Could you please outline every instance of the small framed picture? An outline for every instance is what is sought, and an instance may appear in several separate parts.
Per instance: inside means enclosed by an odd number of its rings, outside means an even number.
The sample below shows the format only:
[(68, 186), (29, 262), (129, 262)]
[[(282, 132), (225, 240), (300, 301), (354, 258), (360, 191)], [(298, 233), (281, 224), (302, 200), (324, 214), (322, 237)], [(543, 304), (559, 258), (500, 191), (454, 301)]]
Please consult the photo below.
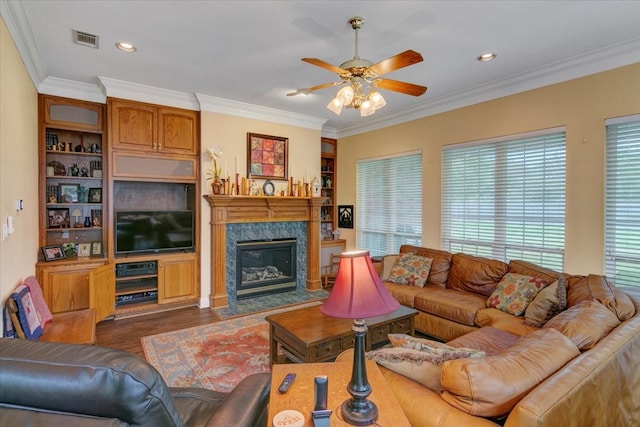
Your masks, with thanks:
[(41, 248), (44, 258), (47, 262), (56, 260), (65, 259), (66, 255), (61, 245), (51, 245), (49, 246), (44, 246)]
[(353, 228), (353, 205), (338, 205), (338, 228)]
[(79, 243), (78, 246), (78, 257), (89, 257), (91, 254), (91, 243)]
[(102, 250), (101, 243), (99, 242), (93, 242), (92, 245), (91, 255), (102, 255)]
[(78, 192), (80, 185), (78, 184), (70, 184), (66, 183), (64, 184), (60, 183), (59, 186), (59, 192), (58, 190), (59, 198), (59, 203), (78, 203)]
[(90, 188), (89, 191), (88, 195), (88, 199), (89, 203), (102, 203), (102, 188)]
[(48, 228), (68, 228), (70, 224), (69, 208), (47, 208), (48, 214), (47, 216), (48, 222), (47, 224)]

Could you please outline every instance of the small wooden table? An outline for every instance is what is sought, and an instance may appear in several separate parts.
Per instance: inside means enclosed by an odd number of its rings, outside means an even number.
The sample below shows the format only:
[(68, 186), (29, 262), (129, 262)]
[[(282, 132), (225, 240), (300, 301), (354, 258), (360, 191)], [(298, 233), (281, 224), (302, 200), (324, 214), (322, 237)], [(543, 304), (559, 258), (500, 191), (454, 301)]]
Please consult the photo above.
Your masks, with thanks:
[[(283, 364), (273, 366), (268, 416), (268, 427), (272, 426), (273, 417), (281, 411), (289, 409), (297, 410), (304, 415), (305, 419), (304, 427), (313, 427), (311, 412), (314, 408), (315, 401), (314, 390), (314, 378), (318, 375), (328, 375), (328, 388), (327, 409), (332, 410), (330, 421), (330, 427), (345, 426), (351, 425), (342, 420), (340, 407), (344, 401), (351, 398), (347, 390), (347, 386), (351, 378), (352, 366), (351, 362)], [(375, 403), (378, 409), (378, 425), (386, 427), (411, 427), (409, 422), (383, 376), (374, 361), (367, 361), (366, 365), (368, 381), (372, 388), (372, 392), (368, 399)], [(289, 371), (295, 373), (297, 377), (286, 394), (280, 394), (276, 389)]]
[[(300, 362), (316, 362), (331, 361), (343, 351), (354, 346), (354, 334), (352, 330), (353, 320), (329, 317), (320, 312), (320, 305), (314, 306), (267, 316), (266, 320), (270, 323), (270, 346), (271, 364), (286, 362), (284, 358), (278, 358), (278, 345), (281, 346), (286, 356)], [(414, 334), (414, 317), (418, 314), (417, 310), (401, 306), (395, 312), (382, 316), (366, 319), (368, 329), (365, 339), (365, 351), (369, 351), (388, 342), (388, 333), (409, 334)]]

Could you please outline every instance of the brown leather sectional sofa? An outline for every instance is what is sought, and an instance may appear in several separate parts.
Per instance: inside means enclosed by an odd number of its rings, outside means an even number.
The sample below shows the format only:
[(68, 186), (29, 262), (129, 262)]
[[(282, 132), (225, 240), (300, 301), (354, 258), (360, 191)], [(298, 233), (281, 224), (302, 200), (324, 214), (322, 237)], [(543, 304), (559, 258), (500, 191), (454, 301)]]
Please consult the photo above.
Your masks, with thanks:
[[(615, 288), (601, 275), (578, 276), (555, 272), (524, 261), (500, 261), (406, 245), (400, 248), (401, 253), (411, 252), (433, 260), (426, 284), (423, 288), (384, 282), (392, 294), (403, 305), (417, 309), (416, 330), (446, 342), (452, 347), (467, 347), (486, 351), (486, 358), (448, 360), (442, 363), (441, 392), (437, 393), (413, 380), (383, 367), (385, 377), (412, 424), (416, 426), (489, 426), (502, 425), (510, 427), (543, 426), (640, 426), (640, 293)], [(507, 272), (526, 275), (551, 281), (565, 279), (567, 308), (539, 327), (529, 325), (524, 318), (493, 308), (487, 308), (487, 300)], [(384, 268), (384, 261), (378, 265), (382, 275)]]

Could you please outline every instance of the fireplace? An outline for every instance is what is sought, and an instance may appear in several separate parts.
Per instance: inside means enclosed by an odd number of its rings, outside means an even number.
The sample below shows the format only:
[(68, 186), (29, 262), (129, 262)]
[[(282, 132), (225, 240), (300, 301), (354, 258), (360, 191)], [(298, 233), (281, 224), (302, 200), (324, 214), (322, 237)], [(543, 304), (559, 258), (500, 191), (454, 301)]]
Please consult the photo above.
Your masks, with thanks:
[(297, 285), (296, 278), (296, 271), (297, 257), (296, 252), (297, 246), (295, 238), (287, 238), (283, 239), (273, 239), (242, 241), (238, 241), (236, 247), (236, 290), (237, 300), (266, 294), (270, 294), (295, 290)]

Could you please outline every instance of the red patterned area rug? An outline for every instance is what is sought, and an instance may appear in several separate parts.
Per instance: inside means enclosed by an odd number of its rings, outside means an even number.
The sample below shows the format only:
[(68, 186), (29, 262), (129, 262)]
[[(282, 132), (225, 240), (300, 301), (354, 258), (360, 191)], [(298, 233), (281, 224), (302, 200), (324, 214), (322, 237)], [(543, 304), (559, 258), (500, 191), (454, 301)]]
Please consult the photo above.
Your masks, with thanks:
[(200, 387), (224, 392), (232, 390), (241, 380), (250, 374), (269, 371), (269, 327), (265, 317), (272, 314), (320, 304), (320, 300), (308, 303), (277, 309), (209, 324), (140, 338), (146, 360), (159, 371), (169, 386), (184, 387)]

